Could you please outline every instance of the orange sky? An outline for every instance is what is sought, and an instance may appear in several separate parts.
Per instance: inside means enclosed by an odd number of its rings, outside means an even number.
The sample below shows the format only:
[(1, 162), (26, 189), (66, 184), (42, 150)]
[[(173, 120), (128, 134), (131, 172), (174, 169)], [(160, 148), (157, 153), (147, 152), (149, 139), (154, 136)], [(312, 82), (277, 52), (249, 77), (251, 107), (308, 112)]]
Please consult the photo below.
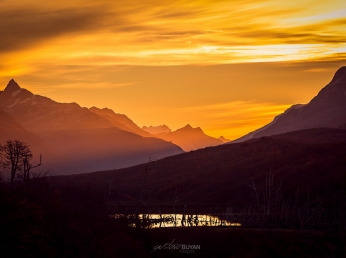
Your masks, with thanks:
[(256, 2), (247, 0), (235, 1), (149, 1), (145, 0), (107, 1), (74, 1), (2, 0), (0, 11), (0, 61), (0, 88), (5, 87), (9, 79), (13, 78), (23, 87), (61, 102), (76, 102), (83, 106), (108, 107), (119, 113), (125, 113), (140, 126), (166, 124), (174, 130), (188, 123), (195, 127), (200, 126), (210, 135), (217, 137), (221, 135), (233, 139), (269, 122), (273, 117), (294, 103), (305, 103), (330, 81), (336, 69), (346, 63), (346, 1), (293, 0), (287, 1), (261, 0)]

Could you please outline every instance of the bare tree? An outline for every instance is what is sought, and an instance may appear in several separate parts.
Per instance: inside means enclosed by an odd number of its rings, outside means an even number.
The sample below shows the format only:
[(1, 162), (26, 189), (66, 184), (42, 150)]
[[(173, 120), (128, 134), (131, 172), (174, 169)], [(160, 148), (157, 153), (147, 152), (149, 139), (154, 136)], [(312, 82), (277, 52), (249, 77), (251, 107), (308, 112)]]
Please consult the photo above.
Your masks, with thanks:
[(0, 146), (0, 163), (2, 167), (6, 169), (10, 169), (11, 173), (11, 185), (13, 185), (15, 180), (16, 175), (18, 171), (21, 172), (24, 180), (27, 181), (30, 179), (30, 170), (41, 165), (41, 161), (42, 157), (40, 155), (40, 163), (35, 166), (32, 165), (31, 160), (33, 156), (32, 153), (27, 144), (16, 139), (17, 140), (10, 140), (6, 141), (5, 145)]
[(31, 174), (30, 176), (30, 173), (31, 169), (33, 169), (42, 165), (42, 156), (40, 153), (40, 162), (36, 165), (31, 164), (32, 154), (28, 155), (24, 154), (22, 158), (22, 163), (20, 167), (19, 166), (19, 171), (21, 172), (23, 179), (25, 182), (29, 182)]

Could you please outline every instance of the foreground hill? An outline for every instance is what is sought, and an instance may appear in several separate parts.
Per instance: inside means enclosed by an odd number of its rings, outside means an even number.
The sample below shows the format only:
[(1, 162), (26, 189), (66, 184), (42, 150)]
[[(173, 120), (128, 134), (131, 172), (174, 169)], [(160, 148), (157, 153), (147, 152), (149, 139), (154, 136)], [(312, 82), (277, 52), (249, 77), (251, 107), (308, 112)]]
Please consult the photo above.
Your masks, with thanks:
[[(346, 186), (346, 176), (345, 172), (346, 164), (346, 130), (322, 128), (305, 130), (251, 140), (243, 143), (223, 145), (190, 152), (159, 160), (150, 164), (151, 168), (150, 174), (145, 178), (145, 189), (149, 191), (151, 200), (165, 200), (173, 204), (175, 198), (179, 195), (179, 202), (194, 202), (231, 203), (235, 205), (241, 205), (254, 201), (249, 184), (254, 181), (260, 191), (265, 186), (266, 176), (271, 172), (274, 176), (275, 184), (282, 181), (282, 192), (287, 195), (292, 194), (298, 189), (304, 199), (309, 191), (310, 199), (317, 195), (327, 195), (341, 188)], [(118, 198), (137, 200), (138, 197), (146, 164), (130, 167), (130, 168), (57, 178), (56, 182), (64, 183), (68, 182), (77, 186), (87, 185), (101, 193), (107, 194), (109, 181), (116, 190)]]
[(75, 103), (58, 103), (46, 97), (36, 95), (18, 85), (15, 81), (11, 79), (4, 91), (0, 93), (0, 109), (7, 113), (0, 113), (2, 145), (6, 139), (18, 139), (30, 145), (36, 153), (42, 153), (46, 159), (53, 160), (44, 164), (46, 169), (52, 174), (66, 174), (79, 173), (118, 168), (131, 166), (145, 162), (150, 158), (157, 159), (184, 152), (181, 148), (169, 142), (151, 137), (142, 137), (151, 135), (142, 130), (124, 115), (116, 114), (111, 110), (93, 108), (92, 111)]
[(273, 135), (303, 129), (324, 127), (335, 128), (340, 127), (346, 123), (346, 66), (342, 66), (335, 74), (331, 82), (320, 91), (317, 96), (312, 99), (308, 104), (304, 105), (298, 104), (293, 106), (280, 115), (274, 118), (274, 120), (269, 124), (232, 142), (239, 142), (254, 138)]

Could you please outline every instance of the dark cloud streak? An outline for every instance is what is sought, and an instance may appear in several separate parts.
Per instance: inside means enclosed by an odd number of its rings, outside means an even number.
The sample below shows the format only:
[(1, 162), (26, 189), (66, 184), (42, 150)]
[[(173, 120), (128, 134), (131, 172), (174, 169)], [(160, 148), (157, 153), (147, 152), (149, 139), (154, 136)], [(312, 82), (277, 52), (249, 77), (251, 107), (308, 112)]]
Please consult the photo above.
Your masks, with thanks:
[(74, 33), (85, 31), (98, 30), (100, 26), (107, 15), (103, 9), (93, 7), (88, 9), (68, 8), (50, 11), (30, 8), (26, 9), (25, 8), (8, 10), (4, 9), (0, 10), (1, 23), (0, 24), (0, 34), (2, 38), (0, 42), (0, 53), (16, 50), (24, 49), (51, 38), (65, 34)]

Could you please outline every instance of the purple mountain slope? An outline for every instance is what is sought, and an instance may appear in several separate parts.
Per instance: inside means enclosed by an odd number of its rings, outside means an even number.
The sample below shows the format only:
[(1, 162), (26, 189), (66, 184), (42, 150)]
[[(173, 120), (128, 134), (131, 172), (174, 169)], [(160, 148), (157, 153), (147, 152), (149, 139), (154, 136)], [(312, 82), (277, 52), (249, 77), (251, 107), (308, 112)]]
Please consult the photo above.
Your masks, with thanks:
[(34, 132), (77, 129), (96, 128), (104, 128), (113, 127), (112, 123), (105, 119), (91, 112), (86, 108), (81, 107), (75, 103), (58, 103), (46, 97), (35, 95), (29, 91), (21, 87), (12, 79), (8, 84), (4, 91), (0, 95), (0, 108), (11, 115), (11, 116), (25, 128)]
[(93, 108), (89, 108), (90, 111), (108, 120), (116, 127), (125, 131), (132, 132), (136, 134), (140, 135), (144, 137), (153, 137), (149, 133), (143, 130), (139, 127), (130, 119), (125, 115), (123, 114), (118, 114), (113, 111), (113, 110), (106, 108), (100, 109), (96, 107), (91, 107)]
[(275, 117), (273, 121), (265, 126), (238, 139), (232, 142), (239, 142), (258, 137), (274, 135), (282, 133), (304, 129), (325, 127), (330, 128), (339, 128), (346, 124), (346, 67), (342, 66), (335, 74), (331, 82), (327, 85), (306, 105), (294, 105), (283, 113), (276, 117)]

